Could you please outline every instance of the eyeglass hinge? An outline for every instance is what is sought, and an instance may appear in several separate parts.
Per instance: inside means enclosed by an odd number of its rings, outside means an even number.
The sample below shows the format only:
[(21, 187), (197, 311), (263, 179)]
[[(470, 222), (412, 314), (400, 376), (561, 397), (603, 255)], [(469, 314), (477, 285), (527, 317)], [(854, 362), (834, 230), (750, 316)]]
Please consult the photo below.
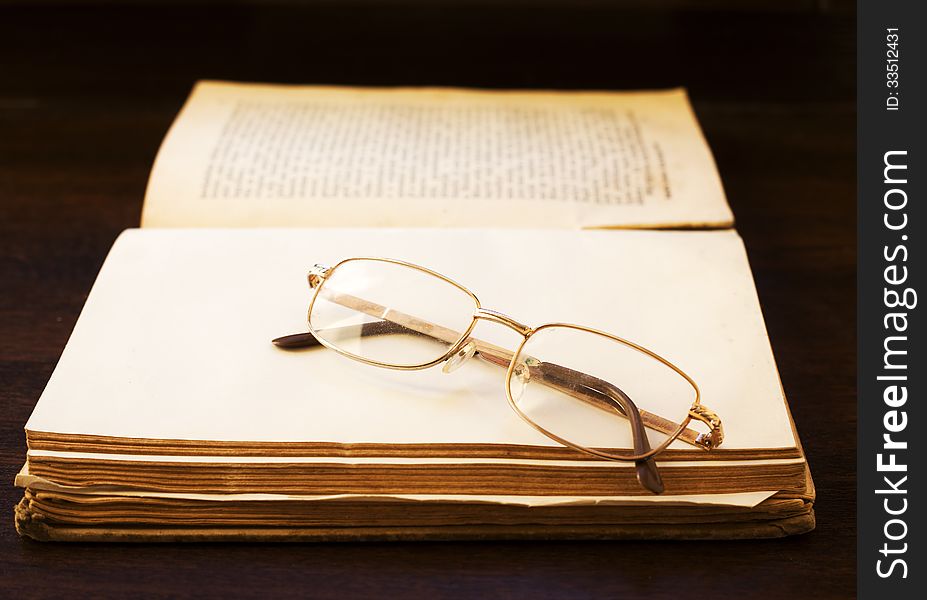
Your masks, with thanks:
[(700, 404), (695, 404), (690, 408), (689, 415), (690, 417), (706, 424), (710, 430), (706, 433), (700, 433), (694, 442), (707, 451), (717, 447), (722, 443), (724, 435), (723, 428), (721, 420), (715, 412)]
[(310, 288), (317, 288), (325, 278), (330, 268), (319, 264), (316, 264), (308, 270), (307, 278)]

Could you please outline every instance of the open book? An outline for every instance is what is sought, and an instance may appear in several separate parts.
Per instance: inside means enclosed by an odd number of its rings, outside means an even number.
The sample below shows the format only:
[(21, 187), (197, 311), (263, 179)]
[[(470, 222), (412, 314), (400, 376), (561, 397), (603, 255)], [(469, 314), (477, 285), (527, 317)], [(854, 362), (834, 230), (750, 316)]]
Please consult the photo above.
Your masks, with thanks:
[[(513, 227), (524, 206), (553, 207), (582, 225), (635, 227), (731, 221), (713, 164), (682, 93), (592, 94), (378, 91), (200, 84), (159, 153), (146, 200), (145, 229), (125, 231), (106, 260), (63, 355), (26, 428), (29, 457), (16, 482), (27, 491), (17, 510), (17, 526), (24, 535), (53, 540), (280, 539), (467, 539), (493, 537), (776, 537), (812, 529), (814, 488), (777, 374), (743, 245), (735, 231), (591, 231)], [(506, 403), (504, 373), (489, 361), (470, 361), (449, 375), (438, 368), (407, 372), (370, 368), (323, 348), (287, 352), (271, 345), (271, 338), (306, 329), (306, 272), (314, 262), (331, 264), (349, 256), (383, 256), (427, 265), (478, 291), (483, 302), (531, 324), (560, 321), (591, 325), (657, 350), (693, 376), (705, 400), (724, 419), (724, 443), (708, 453), (684, 435), (656, 457), (666, 490), (657, 496), (636, 483), (634, 462), (604, 461), (566, 447), (525, 425)], [(207, 192), (223, 156), (228, 155), (236, 112), (253, 110), (274, 122), (278, 134), (296, 125), (328, 136), (326, 128), (388, 128), (376, 138), (391, 148), (405, 139), (390, 127), (440, 117), (457, 123), (456, 147), (429, 146), (433, 161), (455, 161), (467, 154), (461, 137), (491, 135), (498, 147), (513, 147), (518, 114), (533, 115), (546, 123), (612, 111), (620, 129), (635, 121), (647, 148), (660, 147), (668, 168), (688, 146), (692, 163), (671, 173), (673, 196), (602, 204), (525, 196), (499, 198), (496, 228), (424, 228), (426, 214), (445, 225), (456, 224), (467, 195), (371, 198), (351, 195), (350, 181), (364, 180), (357, 161), (391, 182), (402, 163), (365, 161), (376, 145), (334, 132), (324, 142), (330, 161), (306, 172), (326, 194), (296, 196), (266, 190), (254, 196)], [(474, 170), (488, 181), (523, 181), (531, 160), (506, 164), (491, 161)], [(480, 321), (472, 336), (495, 349), (514, 348), (513, 331)], [(276, 155), (276, 168), (254, 155), (240, 164), (296, 172), (290, 145)], [(412, 168), (402, 189), (425, 189), (433, 179)], [(352, 226), (314, 229), (246, 226), (291, 223)], [(547, 165), (561, 164), (567, 150), (545, 147)], [(418, 209), (407, 228), (357, 226), (397, 222)], [(635, 151), (598, 138), (612, 157)], [(695, 182), (715, 182), (704, 198), (692, 191)], [(577, 176), (604, 198), (615, 191)], [(573, 173), (596, 170), (586, 155)], [(476, 125), (456, 121), (477, 113)]]

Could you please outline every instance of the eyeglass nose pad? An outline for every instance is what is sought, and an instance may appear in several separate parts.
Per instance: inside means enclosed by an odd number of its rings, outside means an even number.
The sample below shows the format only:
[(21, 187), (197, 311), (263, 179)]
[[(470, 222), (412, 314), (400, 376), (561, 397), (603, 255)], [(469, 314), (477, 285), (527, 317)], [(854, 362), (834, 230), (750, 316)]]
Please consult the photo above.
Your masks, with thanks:
[(513, 390), (514, 394), (517, 398), (520, 398), (531, 379), (530, 367), (537, 367), (540, 362), (532, 357), (528, 357), (523, 361), (516, 364), (513, 370), (513, 378), (518, 382), (519, 386), (517, 390)]
[(443, 373), (450, 373), (454, 371), (475, 355), (477, 348), (473, 341), (469, 341), (449, 358), (445, 362), (442, 368)]

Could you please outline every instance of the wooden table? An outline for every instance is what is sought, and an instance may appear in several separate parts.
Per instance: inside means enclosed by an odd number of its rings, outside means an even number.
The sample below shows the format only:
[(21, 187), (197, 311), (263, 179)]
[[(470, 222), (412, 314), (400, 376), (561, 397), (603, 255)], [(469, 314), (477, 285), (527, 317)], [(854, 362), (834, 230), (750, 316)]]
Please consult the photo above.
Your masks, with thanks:
[[(238, 6), (87, 8), (0, 7), (0, 469), (2, 504), (9, 511), (0, 528), (0, 597), (63, 595), (202, 597), (214, 594), (406, 597), (615, 598), (642, 595), (671, 598), (853, 596), (855, 587), (855, 15), (782, 9), (730, 14), (681, 9), (621, 10), (602, 3), (590, 7), (480, 8), (471, 2), (455, 7), (446, 2), (427, 8), (339, 8), (337, 3), (286, 7)], [(19, 540), (12, 527), (12, 507), (22, 493), (10, 484), (26, 453), (22, 427), (54, 367), (109, 246), (121, 229), (137, 225), (147, 175), (162, 136), (197, 78), (348, 84), (416, 84), (545, 88), (637, 88), (687, 85), (715, 156), (752, 263), (776, 357), (818, 489), (817, 531), (794, 539), (732, 542), (511, 543), (284, 545), (54, 545)]]

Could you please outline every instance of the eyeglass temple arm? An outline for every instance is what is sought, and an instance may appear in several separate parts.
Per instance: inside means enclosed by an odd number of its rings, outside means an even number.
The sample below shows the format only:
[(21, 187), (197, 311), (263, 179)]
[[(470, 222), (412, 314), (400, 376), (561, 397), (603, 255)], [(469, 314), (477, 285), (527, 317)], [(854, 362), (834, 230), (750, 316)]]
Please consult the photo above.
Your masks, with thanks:
[[(617, 409), (622, 416), (628, 416), (621, 402), (616, 405), (613, 396), (621, 396), (627, 398), (626, 394), (616, 386), (598, 378), (552, 363), (544, 363), (532, 368), (532, 375), (538, 378), (538, 382), (581, 400), (597, 408), (608, 411)], [(400, 334), (410, 334), (425, 337), (432, 337), (390, 321), (367, 322), (360, 326), (360, 335), (365, 336)], [(279, 337), (271, 342), (282, 349), (298, 349), (322, 345), (312, 333), (306, 332)], [(491, 364), (507, 368), (510, 360), (488, 351), (484, 348), (477, 350), (476, 356)], [(636, 409), (639, 414), (659, 418), (646, 411)], [(472, 340), (477, 345), (484, 344), (477, 340)]]
[[(609, 411), (616, 408), (609, 395), (604, 391), (613, 389), (625, 394), (616, 386), (599, 378), (565, 367), (551, 363), (540, 364), (556, 367), (559, 373), (555, 375), (547, 372), (540, 382), (564, 393), (598, 408)], [(679, 429), (679, 423), (642, 409), (638, 409), (643, 424), (649, 428), (671, 436)], [(706, 435), (685, 427), (676, 439), (705, 450), (710, 450), (711, 446), (704, 444), (701, 440)], [(511, 353), (503, 350), (509, 357), (482, 350), (477, 342), (477, 356), (490, 363), (507, 368), (511, 360)], [(570, 381), (581, 381), (586, 384), (580, 388), (570, 385)]]
[[(386, 321), (394, 322), (415, 332), (452, 345), (460, 339), (460, 332), (427, 321), (358, 297), (353, 295), (329, 291), (323, 287), (320, 291), (331, 301)], [(711, 410), (700, 404), (694, 404), (690, 409), (685, 425), (692, 418), (707, 424), (709, 432), (701, 433), (686, 427), (678, 434), (677, 439), (705, 450), (710, 450), (720, 445), (723, 440), (723, 429), (720, 418)], [(512, 352), (480, 340), (471, 339), (481, 357), (506, 369), (512, 360)], [(668, 435), (675, 435), (680, 427), (679, 423), (646, 411), (641, 411), (642, 420), (646, 426)], [(314, 274), (310, 273), (310, 286), (315, 287), (312, 282)]]
[[(409, 334), (427, 337), (431, 337), (426, 334), (410, 329), (400, 324), (389, 321), (376, 321), (362, 324), (360, 334), (364, 336), (386, 335), (393, 334)], [(296, 349), (307, 348), (321, 345), (321, 343), (310, 331), (278, 337), (271, 341), (276, 346), (285, 349)]]
[[(543, 384), (563, 392), (602, 410), (615, 410), (628, 419), (631, 425), (633, 446), (635, 454), (642, 455), (652, 450), (642, 420), (642, 412), (625, 392), (618, 387), (602, 379), (549, 362), (541, 362), (535, 367), (529, 367), (529, 372)], [(655, 493), (663, 493), (664, 487), (653, 456), (635, 462), (638, 480), (646, 488)]]
[[(540, 383), (559, 390), (603, 410), (614, 411), (629, 419), (632, 429), (632, 437), (635, 454), (645, 454), (651, 450), (641, 417), (641, 412), (627, 395), (616, 386), (597, 378), (551, 363), (542, 363), (531, 369), (532, 374)], [(653, 457), (635, 462), (638, 481), (652, 493), (661, 493), (665, 490)], [(361, 335), (414, 334), (412, 335), (429, 336), (388, 320), (361, 324)], [(302, 348), (320, 345), (319, 340), (309, 332), (276, 338), (273, 343), (279, 347), (289, 349)], [(481, 354), (485, 359), (491, 355)], [(499, 364), (493, 359), (490, 364)]]
[[(603, 390), (616, 387), (599, 378), (557, 365), (562, 376), (558, 377), (551, 375), (543, 379), (542, 384), (554, 387), (571, 396), (603, 410), (611, 411), (616, 409), (615, 404)], [(453, 338), (449, 340), (437, 336), (435, 332), (425, 333), (394, 321), (385, 320), (362, 324), (360, 333), (364, 336), (400, 334), (417, 335), (452, 344), (459, 337), (459, 333), (453, 333)], [(470, 339), (477, 347), (476, 357), (502, 368), (508, 368), (512, 358), (510, 351), (477, 339)], [(309, 331), (280, 337), (272, 340), (273, 344), (284, 349), (296, 349), (316, 346), (321, 344)], [(641, 420), (645, 426), (671, 436), (679, 427), (678, 423), (645, 410), (639, 410)], [(691, 445), (704, 449), (712, 448), (701, 441), (706, 435), (686, 427), (677, 438)], [(572, 380), (582, 380), (587, 383), (580, 389), (568, 384)], [(390, 317), (397, 318), (394, 312)]]

